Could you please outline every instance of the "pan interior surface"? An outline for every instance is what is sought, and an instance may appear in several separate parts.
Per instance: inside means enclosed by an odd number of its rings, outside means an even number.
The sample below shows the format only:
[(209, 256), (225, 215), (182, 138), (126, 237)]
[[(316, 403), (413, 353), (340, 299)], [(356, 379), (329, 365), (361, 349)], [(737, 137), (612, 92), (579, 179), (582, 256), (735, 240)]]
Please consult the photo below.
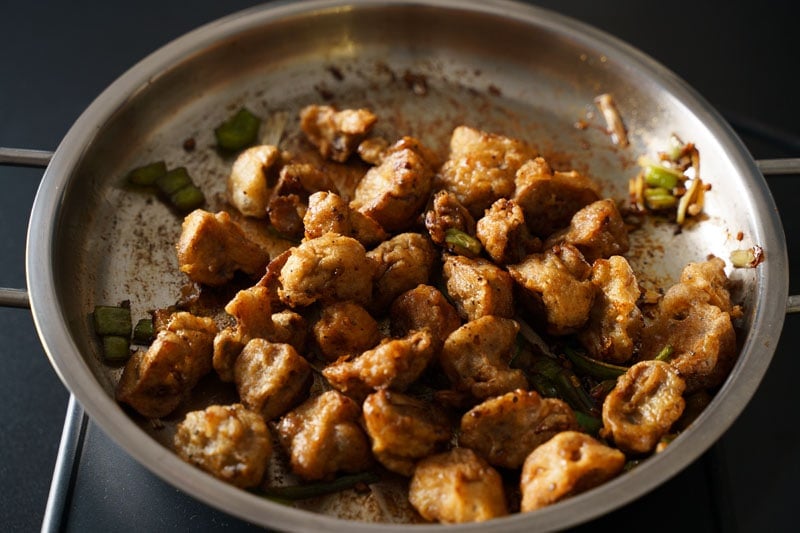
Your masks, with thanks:
[[(129, 301), (134, 318), (175, 303), (186, 280), (178, 270), (175, 248), (182, 220), (158, 200), (124, 186), (128, 170), (161, 159), (171, 168), (185, 166), (208, 199), (208, 210), (215, 211), (223, 206), (227, 176), (233, 161), (215, 150), (213, 129), (242, 105), (282, 131), (281, 147), (302, 150), (297, 113), (308, 103), (369, 108), (379, 116), (376, 133), (391, 141), (405, 134), (417, 137), (445, 158), (452, 129), (462, 124), (528, 141), (558, 170), (577, 169), (602, 184), (605, 195), (624, 200), (640, 154), (655, 157), (673, 134), (696, 144), (701, 154), (701, 175), (713, 188), (706, 196), (705, 220), (676, 233), (674, 225), (654, 223), (634, 234), (632, 265), (644, 283), (663, 286), (677, 279), (684, 264), (714, 255), (724, 258), (745, 313), (738, 324), (743, 353), (731, 377), (701, 418), (661, 455), (602, 487), (538, 512), (496, 520), (479, 526), (487, 531), (563, 529), (619, 507), (661, 483), (695, 459), (724, 432), (751, 396), (770, 360), (783, 320), (783, 306), (787, 292), (785, 243), (769, 193), (744, 148), (714, 111), (673, 75), (629, 47), (590, 28), (545, 11), (504, 2), (449, 2), (312, 3), (267, 6), (221, 20), (183, 37), (136, 65), (98, 98), (69, 132), (47, 171), (32, 216), (28, 268), (34, 316), (45, 347), (62, 379), (100, 426), (149, 469), (199, 499), (252, 522), (283, 529), (367, 529), (393, 512), (374, 503), (324, 501), (313, 513), (281, 506), (228, 486), (187, 465), (167, 449), (176, 420), (168, 419), (160, 427), (132, 418), (112, 400), (121, 369), (103, 364), (90, 319), (94, 306)], [(593, 100), (599, 93), (612, 93), (628, 130), (630, 147), (616, 147)], [(767, 261), (757, 269), (731, 269), (730, 251), (755, 245), (765, 249)], [(380, 528), (408, 530), (406, 526), (382, 524)], [(214, 390), (196, 402), (212, 402)], [(194, 150), (183, 147), (192, 138)]]

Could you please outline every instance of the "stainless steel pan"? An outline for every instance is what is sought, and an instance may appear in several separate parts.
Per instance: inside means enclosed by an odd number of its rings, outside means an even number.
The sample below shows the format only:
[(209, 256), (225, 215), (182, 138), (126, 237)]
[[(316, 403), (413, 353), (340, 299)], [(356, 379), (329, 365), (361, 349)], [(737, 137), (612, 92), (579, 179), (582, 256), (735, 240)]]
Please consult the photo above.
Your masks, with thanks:
[[(408, 530), (408, 526), (352, 521), (278, 505), (227, 485), (182, 462), (165, 445), (170, 432), (137, 423), (113, 401), (113, 389), (120, 370), (102, 365), (89, 319), (93, 305), (130, 299), (135, 314), (173, 303), (183, 282), (172, 250), (181, 222), (167, 208), (123, 189), (122, 178), (129, 168), (157, 159), (186, 166), (217, 208), (231, 161), (218, 156), (213, 148), (212, 129), (242, 102), (263, 116), (288, 116), (287, 132), (295, 132), (298, 108), (331, 97), (338, 106), (367, 105), (381, 115), (380, 128), (387, 137), (412, 133), (442, 151), (453, 126), (463, 123), (527, 139), (560, 166), (578, 168), (604, 184), (606, 193), (623, 198), (638, 154), (655, 154), (674, 133), (700, 147), (703, 178), (714, 185), (706, 204), (708, 220), (676, 236), (668, 226), (648, 228), (646, 242), (652, 253), (635, 255), (635, 268), (663, 284), (676, 277), (684, 263), (713, 254), (726, 258), (733, 249), (760, 245), (767, 259), (759, 268), (730, 270), (746, 312), (741, 321), (741, 356), (732, 374), (701, 417), (664, 452), (604, 486), (538, 512), (457, 528), (493, 531), (562, 529), (597, 516), (635, 499), (682, 470), (719, 438), (743, 409), (760, 382), (778, 340), (789, 298), (786, 246), (780, 220), (757, 164), (715, 110), (671, 73), (636, 50), (603, 33), (553, 13), (504, 1), (451, 1), (312, 2), (268, 6), (240, 13), (196, 30), (143, 60), (105, 90), (75, 123), (50, 160), (32, 210), (27, 253), (28, 294), (3, 290), (0, 303), (22, 306), (29, 300), (42, 343), (61, 379), (100, 427), (143, 465), (187, 493), (251, 522), (287, 530)], [(628, 128), (631, 146), (623, 150), (614, 146), (592, 101), (598, 93), (612, 92)], [(185, 138), (195, 138), (198, 149), (188, 153), (181, 147)], [(6, 160), (20, 162), (24, 154), (6, 154)], [(415, 530), (442, 529), (438, 526), (418, 526)], [(778, 162), (778, 170), (797, 167)], [(583, 120), (589, 128), (574, 127)]]

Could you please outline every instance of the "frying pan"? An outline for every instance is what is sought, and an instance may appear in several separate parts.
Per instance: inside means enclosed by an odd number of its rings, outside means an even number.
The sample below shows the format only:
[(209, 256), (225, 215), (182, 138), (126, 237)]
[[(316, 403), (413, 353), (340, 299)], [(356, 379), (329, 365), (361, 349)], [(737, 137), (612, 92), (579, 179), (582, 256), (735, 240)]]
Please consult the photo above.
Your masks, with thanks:
[[(767, 261), (756, 269), (730, 271), (744, 307), (741, 357), (733, 373), (701, 418), (663, 453), (609, 484), (542, 511), (463, 529), (507, 530), (563, 528), (602, 514), (643, 494), (684, 468), (712, 444), (744, 408), (767, 368), (782, 325), (788, 289), (785, 241), (774, 205), (754, 161), (718, 114), (680, 80), (645, 56), (605, 34), (548, 12), (511, 3), (417, 2), (350, 3), (313, 2), (251, 10), (197, 30), (142, 61), (101, 94), (74, 125), (50, 161), (32, 212), (27, 261), (29, 298), (40, 338), (59, 376), (96, 422), (138, 461), (174, 485), (208, 503), (256, 523), (284, 529), (362, 529), (375, 527), (279, 506), (227, 486), (184, 464), (158, 442), (162, 436), (128, 417), (113, 401), (111, 392), (119, 371), (102, 365), (87, 316), (95, 304), (131, 299), (136, 313), (172, 303), (182, 282), (171, 250), (180, 224), (164, 206), (149, 203), (119, 186), (127, 169), (156, 158), (189, 166), (205, 191), (221, 192), (230, 163), (211, 150), (210, 130), (235, 107), (245, 102), (267, 117), (278, 110), (294, 117), (298, 108), (332, 94), (337, 105), (368, 104), (386, 120), (384, 134), (412, 133), (440, 149), (453, 124), (469, 123), (529, 140), (564, 167), (575, 166), (603, 183), (608, 194), (621, 198), (637, 155), (661, 149), (672, 132), (699, 145), (704, 177), (715, 186), (707, 204), (708, 221), (675, 237), (670, 228), (650, 228), (653, 256), (639, 257), (638, 267), (662, 282), (675, 278), (684, 263), (713, 253), (726, 258), (732, 249), (757, 244), (766, 249)], [(630, 132), (631, 148), (615, 148), (592, 109), (592, 99), (601, 92), (613, 92)], [(180, 145), (188, 137), (196, 138), (199, 149), (187, 154)], [(6, 292), (5, 303), (25, 303), (25, 295)], [(585, 120), (593, 127), (574, 129), (577, 120)]]

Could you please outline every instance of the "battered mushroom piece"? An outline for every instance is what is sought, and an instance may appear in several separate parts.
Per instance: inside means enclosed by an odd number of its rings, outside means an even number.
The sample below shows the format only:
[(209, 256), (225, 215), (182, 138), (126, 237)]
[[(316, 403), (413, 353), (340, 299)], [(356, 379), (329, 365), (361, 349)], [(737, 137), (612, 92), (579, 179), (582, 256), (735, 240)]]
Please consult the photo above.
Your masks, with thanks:
[(129, 405), (142, 415), (149, 418), (159, 418), (170, 414), (181, 402), (202, 377), (212, 370), (213, 339), (217, 331), (213, 318), (197, 317), (186, 312), (178, 312), (171, 315), (163, 329), (159, 330), (155, 339), (146, 351), (138, 350), (126, 363), (116, 391), (116, 400)]
[(457, 311), (439, 290), (432, 286), (421, 284), (416, 287), (400, 295), (393, 303), (390, 309), (390, 321), (392, 334), (399, 337), (404, 336), (415, 330), (426, 330), (431, 333), (438, 352), (447, 337), (461, 325), (461, 321)]
[(271, 335), (274, 330), (274, 325), (271, 318), (271, 302), (269, 292), (265, 287), (255, 286), (238, 292), (234, 298), (225, 306), (225, 311), (235, 319), (235, 326), (229, 326), (218, 333), (214, 339), (213, 366), (223, 381), (229, 382), (233, 381), (233, 364), (246, 343), (251, 339), (257, 337), (266, 338)]
[(337, 472), (355, 473), (370, 467), (373, 461), (368, 439), (360, 425), (361, 410), (356, 402), (336, 391), (327, 391), (306, 401), (281, 419), (277, 426), (280, 442), (290, 456), (291, 471), (305, 480), (318, 480), (332, 477)]
[(268, 145), (261, 145), (246, 149), (238, 156), (233, 165), (227, 184), (228, 197), (232, 205), (243, 215), (258, 218), (266, 218), (268, 202), (273, 188), (277, 182), (279, 169), (282, 163), (282, 153), (276, 146)]
[(388, 141), (380, 137), (367, 138), (359, 144), (357, 150), (359, 156), (363, 161), (372, 165), (378, 165), (380, 164), (389, 145)]
[(499, 198), (513, 196), (515, 189), (515, 174), (522, 164), (536, 155), (532, 147), (521, 141), (501, 135), (486, 132), (466, 126), (460, 126), (454, 129), (451, 137), (449, 158), (441, 168), (435, 186), (453, 192), (460, 203), (464, 205), (475, 218), (479, 218), (490, 205)]
[(233, 222), (228, 214), (223, 211), (214, 214), (198, 209), (186, 216), (182, 225), (182, 231), (177, 247), (178, 260), (181, 272), (185, 273), (194, 282), (212, 286), (223, 285), (234, 277), (236, 271), (241, 271), (250, 276), (261, 275), (270, 259), (268, 253), (247, 238), (239, 226)]
[(366, 138), (377, 120), (377, 116), (367, 109), (347, 109), (339, 111), (333, 106), (309, 105), (300, 111), (300, 126), (309, 141), (317, 147), (323, 158), (339, 162), (345, 162), (357, 148), (360, 142)]
[(730, 281), (724, 271), (725, 263), (721, 258), (713, 257), (706, 261), (697, 263), (690, 263), (685, 266), (681, 274), (680, 283), (696, 288), (708, 294), (708, 298), (707, 303), (718, 307), (725, 312), (731, 312), (732, 306), (728, 286)]
[(438, 245), (444, 247), (452, 252), (453, 250), (449, 245), (446, 240), (448, 230), (458, 230), (471, 236), (475, 236), (476, 226), (474, 218), (469, 212), (459, 201), (454, 193), (442, 189), (434, 195), (431, 207), (425, 214), (425, 225), (433, 242)]
[(579, 249), (589, 263), (593, 263), (597, 259), (626, 253), (629, 249), (629, 243), (627, 230), (615, 202), (610, 199), (603, 199), (592, 203), (581, 209), (572, 217), (569, 227), (550, 236), (544, 246), (548, 248), (560, 243), (570, 243)]
[(472, 449), (494, 466), (509, 468), (519, 468), (531, 451), (562, 431), (579, 429), (573, 410), (564, 401), (554, 398), (543, 399), (536, 391), (516, 390), (497, 397), (491, 398), (476, 406), (463, 415), (460, 425), (459, 445)]
[(644, 324), (643, 316), (636, 303), (641, 293), (635, 275), (626, 259), (621, 256), (613, 256), (608, 259), (598, 259), (593, 263), (591, 279), (597, 289), (596, 296), (587, 325), (578, 334), (578, 338), (586, 349), (594, 358), (614, 363), (624, 363), (630, 360), (638, 343)]
[(203, 410), (189, 412), (177, 428), (173, 443), (175, 450), (182, 459), (210, 473), (218, 478), (241, 488), (248, 488), (257, 486), (263, 478), (272, 450), (271, 439), (266, 425), (261, 416), (247, 409), (241, 403), (228, 406), (213, 405)]
[(685, 389), (684, 381), (668, 362), (649, 360), (637, 363), (618, 379), (615, 387), (605, 398), (602, 411), (603, 425), (600, 434), (603, 438), (611, 439), (617, 448), (625, 452), (642, 454), (653, 451), (661, 438), (668, 433), (673, 424), (680, 418), (686, 404), (682, 396)]
[(431, 191), (434, 173), (433, 155), (414, 138), (404, 137), (388, 149), (380, 164), (369, 169), (357, 186), (351, 203), (352, 207), (380, 224), (386, 231), (393, 232), (405, 231), (413, 224), (425, 205)]
[(346, 236), (353, 237), (366, 247), (371, 247), (389, 238), (389, 236), (377, 222), (357, 211), (350, 208), (348, 202), (335, 193), (327, 192), (316, 192), (309, 197), (307, 209), (303, 219), (306, 240), (319, 237), (329, 232), (337, 233)]
[(265, 420), (269, 421), (281, 416), (304, 399), (310, 387), (312, 379), (310, 364), (289, 344), (273, 343), (263, 339), (252, 339), (246, 345), (234, 364), (234, 376), (236, 387), (242, 403), (248, 408), (262, 415)]
[(319, 319), (312, 326), (313, 337), (322, 356), (329, 361), (334, 361), (343, 356), (359, 354), (374, 346), (382, 339), (378, 323), (363, 306), (350, 301), (333, 303), (322, 308)]
[(730, 314), (707, 302), (711, 300), (710, 294), (693, 284), (679, 283), (669, 289), (660, 303), (655, 320), (643, 330), (641, 354), (642, 358), (652, 359), (667, 347), (672, 350), (669, 362), (686, 382), (687, 393), (718, 386), (724, 381), (735, 363), (736, 355), (735, 335)]
[(402, 293), (428, 281), (431, 275), (437, 255), (431, 242), (425, 237), (418, 233), (401, 233), (382, 243), (365, 255), (376, 264), (376, 271), (372, 302), (367, 307), (378, 316), (386, 312), (393, 301)]
[(521, 389), (528, 389), (528, 382), (523, 372), (518, 369), (511, 369), (509, 365), (512, 355), (519, 326), (514, 320), (493, 316), (485, 316), (465, 324), (448, 336), (442, 349), (439, 359), (443, 369), (456, 390), (467, 392), (477, 399), (485, 399)]
[(541, 240), (531, 235), (525, 222), (524, 215), (521, 207), (512, 200), (501, 198), (493, 203), (490, 208), (486, 210), (484, 216), (478, 220), (476, 227), (477, 236), (486, 251), (495, 263), (502, 265), (518, 263), (528, 255), (541, 250)]
[(293, 163), (285, 165), (281, 170), (279, 177), (270, 197), (267, 209), (271, 225), (281, 233), (292, 236), (302, 236), (304, 231), (304, 219), (308, 206), (309, 195), (320, 191), (329, 192), (336, 192), (336, 185), (328, 175), (312, 165), (305, 163)]
[(278, 343), (285, 343), (290, 345), (300, 353), (305, 352), (307, 335), (308, 324), (306, 320), (302, 315), (290, 310), (284, 310), (277, 313), (273, 313), (271, 317), (274, 328), (272, 332), (266, 339)]
[(351, 360), (343, 358), (325, 368), (323, 374), (334, 388), (345, 394), (361, 401), (373, 391), (387, 388), (402, 392), (421, 375), (435, 354), (431, 334), (426, 331), (416, 331), (401, 339), (383, 339), (379, 345)]
[(374, 270), (374, 264), (367, 256), (364, 247), (355, 239), (332, 233), (326, 233), (320, 237), (308, 240), (291, 249), (290, 254), (280, 271), (278, 295), (283, 303), (293, 308), (307, 306), (317, 301), (352, 300), (361, 304), (366, 304), (371, 301)]
[(625, 455), (620, 451), (605, 445), (586, 434), (573, 431), (564, 431), (536, 448), (524, 461), (520, 485), (522, 495), (521, 512), (534, 511), (596, 487), (615, 477), (623, 470), (625, 463)]
[(376, 459), (388, 469), (406, 476), (412, 476), (417, 461), (434, 453), (450, 439), (452, 431), (446, 415), (435, 406), (427, 402), (393, 391), (381, 390), (368, 396), (362, 406), (366, 431), (372, 443), (372, 451)]
[(508, 511), (502, 480), (499, 473), (474, 452), (467, 448), (455, 448), (447, 452), (427, 457), (418, 463), (410, 483), (409, 492), (409, 501), (425, 520), (447, 523), (457, 523), (483, 521), (507, 515)]
[(600, 199), (597, 186), (588, 178), (575, 171), (565, 172), (553, 172), (549, 164), (543, 158), (539, 157), (523, 164), (517, 172), (515, 178), (516, 187), (512, 198), (522, 207), (529, 230), (538, 237), (545, 238), (558, 230), (568, 226), (573, 215), (582, 208)]
[(553, 247), (540, 254), (532, 254), (521, 263), (508, 266), (509, 273), (522, 289), (522, 301), (538, 320), (544, 323), (549, 333), (556, 335), (563, 335), (576, 332), (586, 324), (595, 299), (596, 289), (590, 278), (592, 268), (584, 259), (581, 253), (572, 245), (566, 244)]
[(488, 260), (480, 258), (473, 259), (458, 255), (449, 255), (444, 259), (443, 270), (447, 293), (453, 301), (461, 318), (465, 320), (474, 320), (481, 317), (490, 315), (509, 318), (514, 317), (513, 292), (513, 281), (508, 273)]

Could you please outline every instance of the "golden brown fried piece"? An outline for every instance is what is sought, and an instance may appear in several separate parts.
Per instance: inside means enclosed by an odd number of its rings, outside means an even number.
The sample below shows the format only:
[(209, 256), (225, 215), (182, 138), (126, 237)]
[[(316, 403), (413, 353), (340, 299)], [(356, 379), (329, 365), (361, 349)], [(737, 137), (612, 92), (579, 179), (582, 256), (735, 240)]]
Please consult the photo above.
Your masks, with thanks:
[(459, 445), (472, 449), (494, 466), (509, 468), (519, 468), (534, 449), (562, 431), (579, 429), (573, 410), (564, 401), (554, 398), (542, 398), (534, 391), (515, 390), (506, 394), (489, 399), (474, 407), (462, 416), (460, 426)]
[(233, 222), (228, 214), (223, 211), (214, 214), (198, 209), (186, 216), (182, 225), (182, 231), (177, 247), (178, 260), (181, 272), (185, 273), (194, 282), (214, 286), (223, 285), (231, 280), (237, 271), (241, 271), (250, 276), (262, 275), (269, 260), (269, 255), (256, 244), (248, 239), (239, 226)]
[(436, 187), (451, 191), (476, 219), (481, 217), (486, 209), (497, 199), (512, 196), (515, 190), (515, 172), (528, 160), (535, 156), (535, 151), (528, 145), (522, 141), (497, 134), (482, 131), (466, 126), (459, 126), (453, 130), (450, 142), (450, 152), (448, 160), (442, 166), (436, 180)]
[(271, 439), (266, 425), (261, 416), (247, 409), (241, 403), (228, 406), (212, 405), (204, 410), (189, 412), (177, 428), (173, 443), (175, 450), (182, 459), (201, 468), (218, 478), (242, 488), (256, 487), (263, 478), (272, 450)]
[(336, 391), (328, 391), (308, 400), (282, 418), (277, 427), (278, 433), (283, 447), (289, 453), (292, 472), (306, 480), (317, 480), (329, 478), (338, 472), (352, 473), (361, 471), (372, 465), (373, 460), (368, 439), (360, 425), (361, 410), (356, 402)]
[(682, 397), (685, 387), (684, 381), (669, 363), (655, 360), (637, 362), (624, 375), (619, 377), (615, 387), (606, 397), (603, 404), (603, 428), (600, 435), (611, 440), (617, 447), (626, 452), (643, 454), (653, 451), (660, 439), (667, 434), (674, 423), (680, 418), (685, 406), (685, 402)]
[(452, 431), (447, 416), (432, 404), (394, 391), (380, 390), (368, 396), (362, 405), (365, 427), (372, 444), (372, 451), (378, 461), (390, 470), (411, 477), (417, 461), (436, 452), (440, 447), (450, 439)]
[(625, 455), (620, 451), (605, 445), (586, 434), (573, 431), (566, 431), (559, 434), (537, 448), (527, 457), (523, 466), (520, 486), (522, 494), (521, 511), (526, 512), (537, 510), (600, 485), (617, 476), (625, 466)]
[(164, 328), (158, 332), (155, 340), (146, 351), (140, 350), (131, 357), (126, 364), (116, 391), (116, 401), (128, 404), (143, 416), (150, 418), (158, 418), (166, 416), (175, 410), (201, 378), (212, 370), (213, 340), (217, 330), (213, 320), (209, 318), (197, 317), (185, 312), (171, 314)]
[(519, 389), (528, 390), (528, 382), (523, 372), (518, 369), (511, 369), (509, 365), (519, 326), (514, 320), (493, 316), (485, 316), (465, 324), (448, 336), (442, 349), (439, 359), (441, 366), (456, 390), (467, 392), (477, 399), (486, 399)]
[(409, 487), (409, 501), (424, 519), (446, 523), (458, 523), (488, 520), (507, 515), (508, 511), (502, 480), (498, 472), (471, 450), (467, 448), (455, 448), (447, 452), (427, 457), (418, 463)]
[(234, 379), (241, 402), (248, 408), (262, 415), (265, 421), (270, 421), (282, 415), (305, 398), (311, 385), (311, 368), (307, 361), (295, 351), (291, 345), (271, 342), (264, 339), (252, 339), (246, 345), (234, 364)]

